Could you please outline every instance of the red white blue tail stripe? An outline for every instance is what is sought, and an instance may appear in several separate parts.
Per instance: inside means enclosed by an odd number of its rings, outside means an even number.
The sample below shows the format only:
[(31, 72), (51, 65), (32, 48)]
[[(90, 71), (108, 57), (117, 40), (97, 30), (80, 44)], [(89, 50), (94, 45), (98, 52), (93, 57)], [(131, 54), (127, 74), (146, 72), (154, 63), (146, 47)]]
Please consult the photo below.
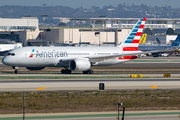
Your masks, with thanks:
[(139, 43), (143, 30), (145, 24), (146, 18), (143, 18), (141, 19), (137, 22), (135, 26), (132, 30), (132, 31), (124, 41), (121, 45), (123, 49), (123, 51), (138, 51), (138, 47)]

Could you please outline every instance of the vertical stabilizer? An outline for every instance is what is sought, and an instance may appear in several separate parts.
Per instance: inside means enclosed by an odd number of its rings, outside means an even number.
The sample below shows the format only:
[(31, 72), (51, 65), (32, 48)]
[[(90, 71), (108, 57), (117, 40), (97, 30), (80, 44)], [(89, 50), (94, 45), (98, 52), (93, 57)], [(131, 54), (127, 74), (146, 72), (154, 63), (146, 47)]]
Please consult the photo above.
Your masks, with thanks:
[(157, 44), (159, 44), (160, 46), (161, 43), (159, 39), (157, 38), (156, 37)]
[(141, 18), (136, 24), (134, 28), (133, 28), (131, 32), (123, 42), (121, 45), (118, 45), (122, 47), (123, 51), (138, 51), (138, 47), (141, 36), (143, 31), (146, 19), (147, 18)]
[(178, 34), (177, 38), (175, 40), (172, 45), (173, 46), (179, 46), (180, 42), (180, 34)]

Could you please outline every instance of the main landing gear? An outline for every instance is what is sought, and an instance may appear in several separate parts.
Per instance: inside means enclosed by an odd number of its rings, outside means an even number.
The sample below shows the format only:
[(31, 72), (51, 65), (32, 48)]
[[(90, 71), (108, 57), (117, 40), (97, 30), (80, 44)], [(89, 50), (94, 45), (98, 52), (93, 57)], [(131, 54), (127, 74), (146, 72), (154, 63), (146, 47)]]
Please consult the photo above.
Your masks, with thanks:
[(93, 70), (89, 70), (87, 71), (83, 71), (83, 74), (93, 74)]
[[(64, 69), (62, 69), (61, 72), (63, 74), (71, 74), (72, 71), (70, 69), (66, 68)], [(83, 74), (93, 74), (93, 70), (86, 70), (88, 71), (83, 71)]]
[(17, 74), (19, 73), (19, 67), (12, 66), (14, 67), (11, 68), (15, 69), (14, 73)]
[(71, 70), (67, 68), (63, 69), (61, 71), (62, 74), (71, 74)]

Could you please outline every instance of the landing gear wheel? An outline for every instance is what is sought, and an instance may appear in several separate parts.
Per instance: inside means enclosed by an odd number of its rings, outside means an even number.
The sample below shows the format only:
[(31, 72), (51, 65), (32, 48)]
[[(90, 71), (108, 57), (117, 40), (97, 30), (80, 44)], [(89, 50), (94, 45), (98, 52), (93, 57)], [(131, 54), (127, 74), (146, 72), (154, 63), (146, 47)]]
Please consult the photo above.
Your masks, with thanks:
[(62, 74), (65, 74), (65, 70), (63, 68), (61, 71)]
[(87, 74), (87, 71), (83, 71), (83, 74)]
[(94, 73), (93, 70), (89, 70), (91, 71), (90, 74), (93, 74)]
[(87, 71), (83, 71), (83, 74), (93, 74), (93, 70), (89, 70)]
[(67, 70), (67, 74), (71, 74), (71, 70), (69, 70), (71, 69)]
[(17, 74), (19, 73), (19, 67), (17, 66), (12, 66), (12, 69), (15, 69), (14, 73)]
[(16, 69), (14, 72), (16, 74), (20, 73), (18, 72), (20, 71)]
[(61, 72), (63, 74), (71, 74), (72, 71), (69, 69), (62, 69)]

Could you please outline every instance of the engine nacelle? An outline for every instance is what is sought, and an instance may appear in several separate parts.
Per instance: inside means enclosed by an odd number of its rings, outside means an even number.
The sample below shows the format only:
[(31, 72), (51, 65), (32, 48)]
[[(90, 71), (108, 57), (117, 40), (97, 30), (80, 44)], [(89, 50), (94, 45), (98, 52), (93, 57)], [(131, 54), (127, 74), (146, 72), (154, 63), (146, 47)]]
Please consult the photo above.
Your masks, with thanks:
[(84, 59), (74, 59), (76, 60), (71, 60), (69, 64), (69, 68), (73, 71), (86, 71), (90, 69), (91, 65), (89, 61)]
[(26, 69), (31, 70), (41, 70), (45, 68), (46, 67), (26, 67)]

